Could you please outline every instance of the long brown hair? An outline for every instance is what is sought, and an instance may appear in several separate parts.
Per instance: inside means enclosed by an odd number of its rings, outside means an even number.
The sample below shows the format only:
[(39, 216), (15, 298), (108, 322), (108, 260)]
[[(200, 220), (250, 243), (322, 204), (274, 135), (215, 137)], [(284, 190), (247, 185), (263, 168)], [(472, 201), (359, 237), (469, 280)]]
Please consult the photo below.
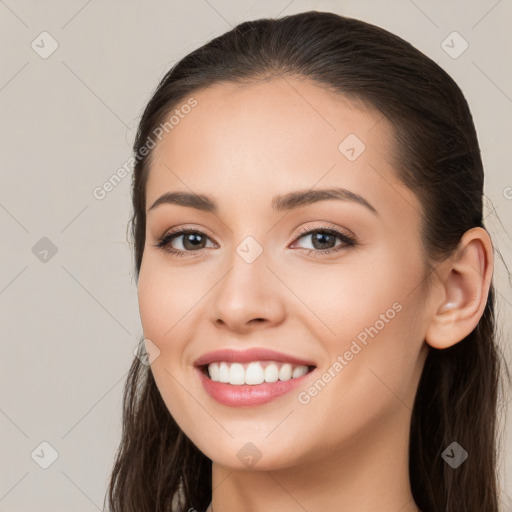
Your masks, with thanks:
[[(130, 222), (137, 281), (145, 243), (145, 189), (153, 151), (143, 151), (172, 112), (198, 91), (218, 82), (245, 83), (280, 76), (297, 76), (363, 103), (392, 122), (395, 132), (395, 166), (398, 178), (416, 194), (422, 206), (422, 237), (427, 268), (452, 255), (465, 231), (476, 226), (483, 227), (482, 204), (484, 175), (477, 136), (468, 104), (454, 80), (433, 61), (402, 39), (383, 29), (361, 21), (326, 12), (311, 11), (276, 19), (261, 19), (242, 23), (187, 55), (173, 66), (161, 80), (142, 115), (133, 148), (136, 160), (132, 181), (133, 214)], [(485, 309), (477, 326), (464, 340), (444, 350), (430, 348), (416, 395), (410, 430), (410, 480), (414, 499), (423, 512), (498, 512), (497, 441), (501, 365), (508, 370), (496, 342), (495, 321), (495, 290), (492, 282)], [(123, 432), (109, 484), (108, 501), (111, 512), (162, 512), (171, 510), (171, 502), (180, 499), (178, 510), (205, 510), (211, 499), (211, 460), (201, 453), (177, 425), (163, 402), (149, 366), (136, 357), (131, 366), (124, 393)], [(455, 440), (470, 454), (468, 459), (454, 471), (440, 455)]]

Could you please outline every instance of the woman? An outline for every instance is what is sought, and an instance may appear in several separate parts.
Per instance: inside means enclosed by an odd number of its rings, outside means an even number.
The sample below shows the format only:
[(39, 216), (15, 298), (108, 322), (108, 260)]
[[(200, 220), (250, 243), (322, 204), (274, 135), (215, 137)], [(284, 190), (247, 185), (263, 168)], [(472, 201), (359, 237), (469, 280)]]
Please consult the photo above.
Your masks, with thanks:
[(109, 506), (116, 511), (216, 511), (307, 511), (497, 512), (496, 443), (500, 360), (494, 329), (493, 247), (482, 220), (483, 169), (471, 114), (459, 87), (438, 65), (400, 38), (376, 26), (330, 13), (312, 11), (282, 18), (245, 22), (187, 55), (166, 74), (145, 109), (134, 145), (133, 205), (132, 230), (140, 312), (148, 361), (141, 351), (133, 363), (125, 391), (123, 435), (109, 487)]

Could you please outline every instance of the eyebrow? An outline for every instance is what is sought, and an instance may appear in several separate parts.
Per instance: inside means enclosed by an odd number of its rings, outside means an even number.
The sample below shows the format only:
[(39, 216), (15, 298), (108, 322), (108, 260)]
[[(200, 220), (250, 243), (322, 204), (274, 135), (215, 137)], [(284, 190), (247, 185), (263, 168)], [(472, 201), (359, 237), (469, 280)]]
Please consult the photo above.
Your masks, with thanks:
[[(272, 200), (271, 204), (274, 211), (279, 212), (287, 211), (309, 205), (320, 201), (329, 200), (339, 200), (355, 202), (362, 205), (376, 215), (378, 215), (377, 210), (365, 199), (361, 196), (349, 190), (342, 188), (336, 187), (334, 188), (303, 190), (295, 191), (282, 195), (275, 196)], [(205, 195), (186, 192), (167, 192), (158, 198), (148, 210), (148, 212), (163, 204), (174, 204), (182, 206), (189, 207), (203, 211), (217, 213), (218, 209), (217, 205), (211, 197)]]

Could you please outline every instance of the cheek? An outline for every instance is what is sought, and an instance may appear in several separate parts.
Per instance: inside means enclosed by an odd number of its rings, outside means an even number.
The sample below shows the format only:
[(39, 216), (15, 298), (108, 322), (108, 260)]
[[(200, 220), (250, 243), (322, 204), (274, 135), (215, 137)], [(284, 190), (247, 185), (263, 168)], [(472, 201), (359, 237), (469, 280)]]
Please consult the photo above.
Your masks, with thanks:
[(349, 442), (352, 437), (366, 428), (379, 429), (384, 422), (396, 414), (406, 414), (412, 409), (417, 382), (417, 359), (421, 344), (415, 306), (410, 297), (391, 303), (387, 300), (360, 302), (360, 308), (346, 301), (346, 313), (334, 326), (337, 336), (325, 335), (322, 340), (329, 354), (318, 380), (309, 387), (301, 390), (300, 402), (307, 411), (312, 431), (321, 432), (326, 447), (331, 446), (343, 440)]
[(167, 408), (175, 418), (180, 418), (190, 405), (187, 401), (187, 394), (182, 393), (181, 387), (178, 383), (184, 380), (183, 370), (191, 362), (187, 360), (188, 341), (194, 333), (194, 319), (201, 292), (199, 280), (192, 280), (187, 272), (173, 270), (160, 255), (144, 255), (139, 275), (137, 290), (140, 316), (144, 337), (156, 345), (160, 352), (151, 364), (151, 368), (155, 381)]
[(392, 306), (397, 302), (402, 303), (413, 287), (408, 285), (409, 276), (416, 272), (414, 262), (399, 261), (390, 253), (384, 255), (384, 251), (375, 254), (354, 254), (338, 264), (330, 264), (296, 268), (292, 266), (281, 268), (279, 273), (284, 283), (292, 283), (290, 288), (293, 293), (286, 293), (286, 300), (296, 305), (294, 312), (304, 312), (302, 319), (307, 321), (317, 334), (328, 339), (348, 339), (354, 337), (362, 330), (378, 321), (381, 315), (390, 310), (388, 316), (394, 316), (395, 310)]
[(140, 315), (145, 337), (154, 338), (157, 343), (164, 343), (167, 338), (176, 338), (176, 331), (181, 329), (187, 322), (187, 317), (196, 307), (200, 307), (201, 300), (209, 290), (203, 275), (196, 271), (189, 271), (185, 268), (178, 269), (173, 267), (165, 261), (165, 257), (148, 255), (144, 257), (140, 270), (137, 290)]
[[(352, 416), (352, 422), (372, 422), (405, 403), (412, 407), (417, 376), (417, 358), (423, 344), (422, 312), (419, 307), (422, 289), (418, 284), (419, 267), (412, 263), (400, 265), (396, 263), (386, 265), (386, 260), (381, 260), (379, 266), (363, 268), (361, 272), (346, 273), (336, 281), (331, 279), (330, 287), (323, 285), (328, 297), (324, 307), (324, 318), (335, 335), (329, 334), (322, 336), (329, 355), (325, 370), (328, 383), (313, 404), (311, 411), (320, 416), (328, 409), (330, 415), (347, 419), (347, 410)], [(331, 291), (333, 286), (337, 287), (336, 292)]]
[[(318, 267), (315, 272), (295, 272), (294, 291), (298, 297), (303, 298), (307, 308), (301, 303), (296, 306), (307, 313), (301, 316), (301, 320), (322, 344), (326, 354), (323, 364), (329, 369), (341, 355), (346, 361), (343, 371), (335, 374), (345, 376), (338, 379), (339, 385), (344, 380), (371, 399), (373, 385), (383, 387), (376, 377), (370, 373), (370, 368), (399, 389), (410, 381), (415, 361), (422, 344), (422, 313), (419, 307), (422, 287), (417, 285), (421, 282), (422, 268), (421, 260), (409, 252), (388, 248), (368, 256), (357, 258), (357, 264), (348, 261), (344, 264)], [(284, 280), (292, 283), (292, 270)]]

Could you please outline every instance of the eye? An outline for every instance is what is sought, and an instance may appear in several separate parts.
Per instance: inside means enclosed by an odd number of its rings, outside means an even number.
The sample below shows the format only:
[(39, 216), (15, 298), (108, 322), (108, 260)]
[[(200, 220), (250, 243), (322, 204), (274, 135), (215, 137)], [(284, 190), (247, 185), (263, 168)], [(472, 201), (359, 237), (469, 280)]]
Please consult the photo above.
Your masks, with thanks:
[[(342, 250), (347, 247), (352, 247), (357, 245), (356, 240), (350, 235), (334, 228), (325, 226), (312, 229), (305, 228), (299, 232), (299, 237), (295, 240), (310, 237), (313, 247), (314, 248), (303, 248), (307, 250), (309, 254), (321, 255), (333, 252), (337, 252)], [(341, 243), (336, 245), (336, 238), (340, 239)]]
[[(204, 244), (209, 237), (204, 233), (195, 229), (184, 229), (177, 231), (168, 233), (161, 238), (156, 245), (158, 248), (179, 256), (183, 256), (187, 253), (196, 253), (205, 247)], [(183, 249), (172, 247), (173, 240), (182, 238), (181, 245)]]
[[(334, 228), (325, 226), (312, 229), (305, 228), (299, 232), (299, 236), (294, 240), (299, 240), (303, 238), (310, 237), (313, 244), (313, 248), (300, 247), (306, 250), (310, 254), (321, 255), (333, 252), (337, 252), (349, 247), (357, 246), (356, 240), (350, 235)], [(182, 230), (172, 231), (161, 237), (155, 246), (169, 253), (179, 256), (192, 255), (198, 253), (203, 249), (206, 248), (205, 244), (210, 238), (203, 232), (196, 229), (180, 229)], [(173, 247), (171, 243), (182, 238), (181, 244), (182, 248)], [(336, 239), (342, 240), (340, 244), (336, 244)], [(219, 247), (214, 242), (210, 247)]]

